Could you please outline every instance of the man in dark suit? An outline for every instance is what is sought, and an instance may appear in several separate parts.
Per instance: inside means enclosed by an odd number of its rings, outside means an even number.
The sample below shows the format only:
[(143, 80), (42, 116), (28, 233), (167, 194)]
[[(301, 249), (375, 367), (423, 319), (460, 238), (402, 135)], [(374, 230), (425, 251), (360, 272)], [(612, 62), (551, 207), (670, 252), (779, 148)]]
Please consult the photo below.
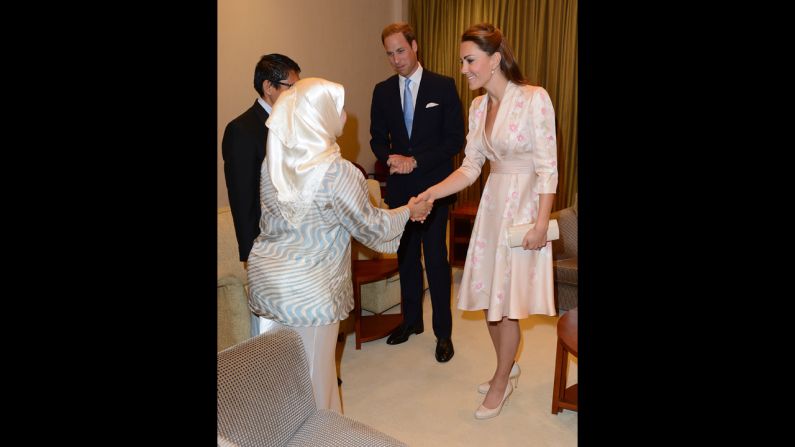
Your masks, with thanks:
[[(418, 47), (413, 29), (406, 23), (393, 23), (382, 31), (382, 42), (390, 63), (397, 74), (378, 84), (374, 88), (371, 107), (371, 148), (378, 159), (390, 166), (390, 174), (387, 180), (386, 201), (392, 209), (404, 205), (412, 197), (446, 178), (453, 170), (452, 159), (464, 145), (464, 127), (461, 103), (453, 79), (423, 69), (417, 58)], [(435, 202), (432, 212), (424, 222), (408, 222), (400, 242), (398, 256), (404, 317), (402, 324), (387, 339), (387, 344), (399, 344), (407, 341), (410, 335), (423, 332), (422, 301), (423, 288), (422, 267), (420, 262), (422, 246), (431, 298), (433, 327), (437, 340), (435, 355), (438, 362), (447, 362), (453, 355), (451, 301), (451, 270), (447, 259), (446, 232), (449, 204), (456, 199), (454, 195)]]
[(226, 185), (239, 251), (239, 259), (247, 268), (247, 260), (255, 239), (259, 235), (260, 205), (259, 195), (260, 185), (260, 169), (266, 154), (266, 146), (268, 131), (265, 123), (277, 98), (299, 79), (300, 67), (287, 56), (275, 53), (262, 56), (255, 68), (254, 79), (254, 87), (259, 95), (252, 107), (233, 120), (226, 126), (222, 142), (222, 152)]

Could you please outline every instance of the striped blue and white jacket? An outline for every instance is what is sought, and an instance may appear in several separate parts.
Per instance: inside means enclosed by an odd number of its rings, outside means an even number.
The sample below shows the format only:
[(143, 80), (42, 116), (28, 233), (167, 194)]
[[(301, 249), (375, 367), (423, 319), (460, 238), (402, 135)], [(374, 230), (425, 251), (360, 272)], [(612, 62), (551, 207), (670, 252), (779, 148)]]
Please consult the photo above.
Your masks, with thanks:
[(263, 163), (261, 171), (260, 201), (261, 205), (260, 233), (248, 257), (249, 306), (254, 313), (289, 326), (314, 326), (331, 324), (346, 318), (354, 307), (351, 274), (351, 236), (370, 248), (380, 252), (395, 253), (411, 211), (405, 206), (389, 210), (373, 207), (368, 199), (366, 183), (361, 171), (348, 161), (341, 158), (331, 164), (314, 199), (315, 206), (306, 213), (299, 227), (294, 227), (281, 215), (276, 202), (277, 193), (268, 174), (267, 163)]

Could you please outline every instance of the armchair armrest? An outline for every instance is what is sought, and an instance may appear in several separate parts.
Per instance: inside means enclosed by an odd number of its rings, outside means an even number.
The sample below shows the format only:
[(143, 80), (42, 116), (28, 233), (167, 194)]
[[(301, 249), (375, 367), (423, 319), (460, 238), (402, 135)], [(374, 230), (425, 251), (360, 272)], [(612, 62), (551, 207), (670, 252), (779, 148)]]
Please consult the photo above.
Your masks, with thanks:
[(570, 207), (551, 213), (550, 218), (557, 219), (560, 232), (560, 238), (553, 242), (553, 257), (555, 260), (571, 258), (576, 258), (578, 252), (577, 248), (578, 242), (578, 220), (574, 207)]

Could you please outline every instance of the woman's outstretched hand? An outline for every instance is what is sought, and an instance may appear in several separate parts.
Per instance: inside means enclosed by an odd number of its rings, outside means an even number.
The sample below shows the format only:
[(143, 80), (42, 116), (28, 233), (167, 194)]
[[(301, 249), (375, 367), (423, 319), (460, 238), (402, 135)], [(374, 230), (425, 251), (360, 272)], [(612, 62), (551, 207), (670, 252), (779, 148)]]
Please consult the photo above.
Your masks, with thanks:
[(424, 191), (416, 197), (420, 200), (430, 201), (429, 202), (433, 203), (434, 199), (431, 194), (430, 192), (430, 188)]

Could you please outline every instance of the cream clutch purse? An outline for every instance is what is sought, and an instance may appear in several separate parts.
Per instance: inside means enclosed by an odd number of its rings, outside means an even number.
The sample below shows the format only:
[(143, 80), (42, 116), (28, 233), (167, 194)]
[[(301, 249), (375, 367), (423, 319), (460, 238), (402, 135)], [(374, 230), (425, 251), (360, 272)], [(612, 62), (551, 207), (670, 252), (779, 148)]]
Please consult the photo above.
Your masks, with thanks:
[[(522, 242), (525, 234), (534, 227), (534, 223), (528, 223), (526, 224), (512, 226), (508, 228), (508, 238), (510, 247), (518, 247), (522, 246)], [(559, 239), (559, 229), (557, 220), (550, 218), (546, 237), (549, 242), (550, 241)]]

